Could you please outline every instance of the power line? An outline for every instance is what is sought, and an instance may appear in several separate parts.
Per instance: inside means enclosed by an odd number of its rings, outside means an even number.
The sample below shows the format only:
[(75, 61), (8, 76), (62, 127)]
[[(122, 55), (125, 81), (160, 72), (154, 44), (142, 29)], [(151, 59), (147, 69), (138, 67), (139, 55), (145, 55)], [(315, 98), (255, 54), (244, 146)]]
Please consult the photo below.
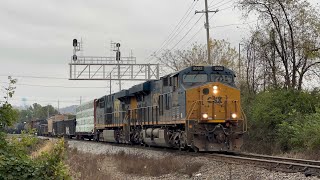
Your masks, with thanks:
[[(10, 99), (9, 100), (9, 101), (13, 100), (14, 101), (18, 101), (25, 102), (23, 101), (32, 102), (53, 102), (53, 103), (57, 102), (57, 99), (53, 100), (44, 100), (30, 99), (23, 100), (14, 98)], [(79, 100), (59, 100), (59, 102), (71, 102), (73, 103), (81, 101)]]
[[(14, 95), (13, 99), (21, 99), (22, 101), (26, 100), (39, 99), (43, 99), (47, 101), (55, 101), (57, 100), (53, 100), (49, 99), (53, 97), (36, 96), (37, 97), (33, 96), (18, 96)], [(69, 97), (69, 95), (66, 99), (66, 97), (54, 97), (56, 99), (63, 99), (63, 101), (81, 101), (79, 100), (78, 99), (78, 97)], [(81, 95), (81, 99), (83, 100), (90, 99), (95, 99), (92, 97), (82, 97)], [(73, 99), (77, 99), (77, 100), (73, 100)]]
[[(163, 44), (162, 49), (161, 47), (159, 51), (158, 49), (154, 55), (156, 55), (162, 51), (164, 46), (168, 45), (168, 44), (172, 42), (172, 40), (176, 38), (179, 33), (181, 33), (182, 29), (183, 31), (184, 29), (189, 23), (193, 18), (194, 17), (196, 16), (194, 14), (185, 25), (180, 30), (176, 35), (172, 37), (170, 41), (169, 41), (164, 45)], [(179, 40), (179, 42), (174, 45), (174, 47), (179, 44), (186, 35), (189, 34), (189, 33), (193, 28), (195, 25), (193, 27), (192, 26), (190, 30), (189, 28), (189, 30), (183, 38)], [(196, 21), (198, 22), (201, 18), (203, 15)], [(210, 6), (214, 1), (213, 1), (208, 5)], [(151, 56), (153, 55), (150, 55), (150, 58), (148, 60), (153, 57)], [(173, 49), (172, 47), (170, 51)], [(197, 24), (196, 22), (195, 24)]]
[[(195, 24), (194, 22), (194, 24), (187, 32), (173, 47), (168, 51), (171, 51), (185, 38), (196, 25), (200, 20), (203, 16), (205, 14), (202, 14), (196, 22)], [(193, 37), (201, 31), (201, 29), (199, 29), (195, 35)], [(213, 2), (213, 1), (208, 5), (210, 6)], [(227, 3), (222, 4), (221, 6), (225, 4)], [(211, 19), (213, 16), (209, 19), (211, 20)], [(228, 1), (230, 2), (232, 0)]]
[[(163, 47), (168, 46), (175, 38), (176, 40), (177, 35), (180, 34), (191, 21), (195, 16), (194, 14), (185, 25), (180, 29), (178, 33), (176, 33), (176, 35), (171, 38)], [(159, 52), (158, 50), (157, 54), (156, 52), (155, 55), (156, 55), (162, 51), (163, 49), (162, 47)]]
[[(200, 27), (202, 28), (198, 28), (200, 29), (187, 41), (184, 45), (180, 47), (180, 49), (184, 48), (194, 37), (197, 37), (195, 36), (199, 34), (198, 33), (204, 28)], [(212, 19), (215, 14), (214, 14), (210, 17), (209, 21)]]
[[(44, 85), (32, 84), (16, 83), (15, 85), (29, 86), (38, 87), (54, 88), (104, 88), (104, 89), (109, 87), (105, 86), (107, 87), (81, 87), (65, 86), (56, 86)], [(0, 81), (0, 83), (11, 84), (7, 82), (4, 82)]]
[[(187, 18), (191, 12), (193, 8), (194, 8), (198, 1), (193, 1), (190, 6), (186, 12), (175, 27), (166, 39), (162, 44), (159, 49), (156, 50), (154, 54), (158, 54), (166, 44), (168, 44), (169, 41), (174, 37), (173, 35), (179, 30), (181, 26)], [(147, 59), (147, 61), (149, 61), (151, 57), (152, 59), (152, 53)]]
[(184, 39), (195, 26), (200, 20), (203, 16), (205, 14), (202, 14), (196, 22), (187, 32), (174, 46), (169, 50), (171, 51), (172, 50)]
[(55, 77), (51, 77), (37, 76), (33, 76), (23, 75), (25, 76), (19, 75), (0, 75), (0, 76), (5, 77), (11, 76), (11, 77), (15, 78), (16, 77), (25, 78), (29, 78), (44, 79), (61, 79), (59, 80), (63, 79), (68, 80), (68, 78), (63, 78)]
[(218, 10), (221, 11), (232, 8), (235, 6), (233, 5), (228, 7), (221, 9)]
[(211, 29), (223, 27), (233, 26), (238, 25), (245, 25), (256, 22), (259, 20), (254, 20), (256, 21), (253, 21), (245, 23), (241, 23), (227, 24), (225, 25), (213, 26)]
[[(209, 29), (212, 29), (224, 27), (239, 25), (245, 25), (256, 22), (259, 20), (254, 20), (256, 21), (252, 21), (247, 23), (230, 24), (215, 26), (214, 26)], [(192, 39), (196, 37), (202, 29), (202, 27), (186, 42), (183, 46), (182, 45), (180, 49), (184, 48), (186, 45), (190, 43)], [(214, 15), (212, 15), (212, 17), (208, 20), (211, 20), (212, 19)]]
[(221, 5), (220, 3), (224, 1), (225, 0), (221, 1), (220, 2), (215, 4), (215, 5), (210, 6), (209, 8), (211, 8), (219, 4), (220, 4), (219, 6), (218, 6), (214, 8), (218, 8), (222, 6), (231, 2), (232, 1), (234, 0), (230, 0), (222, 4)]
[[(211, 6), (210, 4), (209, 7), (210, 8), (219, 4), (225, 1), (226, 0), (222, 0), (217, 3)], [(211, 2), (211, 4), (212, 4), (212, 3)]]

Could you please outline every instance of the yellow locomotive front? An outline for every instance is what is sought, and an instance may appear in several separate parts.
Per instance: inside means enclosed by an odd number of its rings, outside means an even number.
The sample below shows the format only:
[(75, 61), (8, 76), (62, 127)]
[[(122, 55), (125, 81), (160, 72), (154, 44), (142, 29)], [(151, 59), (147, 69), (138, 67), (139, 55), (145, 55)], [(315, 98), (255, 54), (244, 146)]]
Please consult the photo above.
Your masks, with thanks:
[[(240, 90), (236, 88), (234, 80), (235, 75), (232, 71), (222, 66), (205, 67), (199, 66), (195, 66), (192, 70), (198, 70), (199, 74), (194, 72), (187, 74), (183, 77), (184, 84), (189, 85), (186, 89), (186, 126), (189, 144), (197, 151), (238, 151), (241, 147), (243, 142), (242, 137), (246, 130), (246, 124), (245, 117), (242, 111), (240, 101)], [(201, 80), (194, 80), (201, 78), (199, 75), (204, 77), (202, 83)], [(195, 84), (190, 84), (189, 80), (193, 82)], [(206, 78), (208, 82), (203, 82)]]

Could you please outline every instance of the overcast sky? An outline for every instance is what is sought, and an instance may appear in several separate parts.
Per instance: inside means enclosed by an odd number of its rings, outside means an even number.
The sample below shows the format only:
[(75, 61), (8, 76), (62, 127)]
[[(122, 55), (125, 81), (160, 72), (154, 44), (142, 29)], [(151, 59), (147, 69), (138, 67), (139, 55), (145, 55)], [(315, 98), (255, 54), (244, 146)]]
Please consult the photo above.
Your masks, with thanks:
[[(194, 42), (205, 43), (204, 15), (192, 30), (191, 28), (202, 14), (193, 15), (195, 10), (203, 10), (205, 1), (181, 0), (91, 0), (70, 0), (66, 1), (50, 0), (0, 0), (0, 81), (2, 86), (6, 86), (6, 76), (11, 75), (18, 79), (15, 97), (11, 102), (15, 105), (31, 104), (36, 101), (43, 105), (51, 104), (56, 107), (59, 99), (61, 107), (79, 103), (80, 95), (83, 101), (102, 96), (109, 93), (108, 82), (100, 81), (68, 81), (70, 56), (72, 55), (72, 38), (83, 39), (84, 55), (105, 56), (110, 56), (110, 41), (121, 42), (122, 56), (128, 55), (132, 51), (138, 62), (147, 63), (146, 59), (161, 46), (189, 8), (195, 5), (185, 22), (185, 26), (174, 40), (165, 47), (169, 49), (182, 39), (175, 49), (185, 47)], [(254, 16), (247, 20), (243, 19), (240, 12), (232, 7), (234, 1), (208, 0), (212, 10), (217, 9), (222, 10), (214, 15), (210, 15), (211, 38), (228, 40), (235, 48), (242, 39), (248, 35), (248, 28), (256, 24)], [(32, 78), (28, 76), (45, 77), (55, 77), (60, 79), (46, 78)], [(127, 88), (137, 81), (123, 84)], [(42, 87), (34, 85), (51, 86), (65, 86), (63, 87)], [(97, 87), (95, 88), (65, 88), (67, 87)], [(114, 82), (113, 91), (119, 90)], [(191, 29), (187, 37), (181, 38)], [(196, 34), (201, 27), (202, 31)], [(310, 1), (316, 4), (316, 0)]]

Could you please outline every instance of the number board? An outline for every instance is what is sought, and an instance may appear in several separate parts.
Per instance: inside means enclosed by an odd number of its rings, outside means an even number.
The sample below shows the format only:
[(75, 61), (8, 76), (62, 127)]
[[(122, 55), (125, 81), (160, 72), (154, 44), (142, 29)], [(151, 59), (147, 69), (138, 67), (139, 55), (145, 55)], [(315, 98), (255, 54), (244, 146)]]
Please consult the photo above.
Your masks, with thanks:
[(204, 70), (204, 66), (192, 66), (192, 71), (203, 71)]
[(222, 66), (214, 66), (211, 68), (215, 71), (224, 71), (224, 67)]

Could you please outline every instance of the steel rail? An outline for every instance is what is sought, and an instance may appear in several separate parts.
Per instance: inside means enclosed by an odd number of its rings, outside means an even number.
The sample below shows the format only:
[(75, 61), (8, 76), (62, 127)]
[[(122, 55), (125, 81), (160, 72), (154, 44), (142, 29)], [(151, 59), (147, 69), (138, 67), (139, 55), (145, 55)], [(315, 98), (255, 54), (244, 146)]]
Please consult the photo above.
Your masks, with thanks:
[[(160, 151), (170, 153), (178, 153), (179, 155), (200, 157), (199, 156), (218, 159), (217, 158), (224, 159), (223, 162), (229, 163), (225, 159), (231, 160), (235, 161), (239, 161), (242, 163), (251, 164), (248, 162), (255, 163), (256, 167), (260, 167), (265, 168), (271, 171), (276, 171), (292, 173), (297, 172), (301, 172), (308, 176), (320, 176), (320, 161), (301, 159), (288, 158), (284, 157), (272, 156), (255, 154), (241, 153), (230, 154), (210, 153), (207, 152), (203, 153), (192, 153), (185, 151), (179, 151), (174, 149), (170, 149), (158, 147), (150, 147), (146, 148), (146, 147), (140, 145), (124, 144), (108, 143), (108, 145), (120, 147), (125, 148), (134, 148), (138, 149), (147, 150)], [(99, 144), (104, 144), (104, 143), (92, 141), (84, 141), (88, 143)], [(64, 139), (67, 141), (81, 141), (76, 139)], [(55, 137), (49, 137), (39, 136), (40, 138), (49, 139)], [(233, 163), (235, 162), (230, 162)]]
[[(233, 160), (250, 162), (254, 163), (259, 164), (259, 166), (267, 168), (271, 170), (275, 170), (285, 172), (302, 172), (307, 176), (319, 176), (320, 174), (320, 165), (307, 164), (310, 163), (320, 163), (319, 161), (306, 160), (302, 159), (287, 158), (268, 156), (263, 155), (245, 154), (248, 156), (246, 157), (241, 154), (230, 155), (224, 154), (210, 154), (210, 157), (219, 158), (223, 158)], [(268, 158), (270, 159), (265, 159)]]
[(252, 157), (257, 158), (270, 160), (285, 161), (291, 162), (293, 163), (297, 163), (306, 164), (320, 166), (320, 161), (311, 160), (303, 159), (299, 159), (284, 157), (275, 156), (265, 155), (258, 154), (244, 153), (240, 153), (239, 156), (244, 157)]

